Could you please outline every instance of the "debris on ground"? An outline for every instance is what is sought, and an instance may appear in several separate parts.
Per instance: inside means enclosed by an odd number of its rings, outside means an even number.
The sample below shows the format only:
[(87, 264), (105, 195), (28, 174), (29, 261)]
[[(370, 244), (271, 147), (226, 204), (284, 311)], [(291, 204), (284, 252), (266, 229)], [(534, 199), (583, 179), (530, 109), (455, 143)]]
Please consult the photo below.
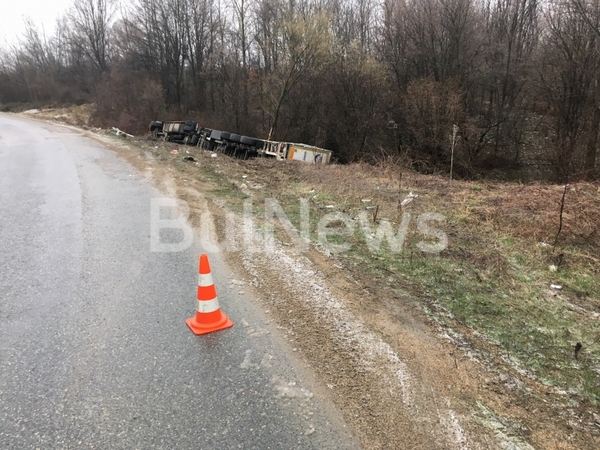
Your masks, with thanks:
[(111, 130), (113, 132), (117, 135), (115, 136), (120, 136), (122, 135), (128, 138), (134, 138), (134, 136), (119, 129), (115, 127), (112, 127)]
[(418, 194), (413, 194), (411, 191), (406, 198), (400, 203), (400, 206), (403, 207), (414, 201), (412, 200), (418, 197)]

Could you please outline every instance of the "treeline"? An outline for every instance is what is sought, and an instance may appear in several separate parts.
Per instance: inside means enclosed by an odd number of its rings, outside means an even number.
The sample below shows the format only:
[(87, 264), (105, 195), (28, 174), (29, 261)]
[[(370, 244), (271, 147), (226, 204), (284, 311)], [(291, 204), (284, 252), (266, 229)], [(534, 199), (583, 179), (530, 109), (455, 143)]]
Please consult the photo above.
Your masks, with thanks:
[(118, 9), (113, 0), (77, 0), (59, 23), (53, 36), (45, 36), (30, 22), (19, 44), (0, 54), (0, 103), (57, 104), (95, 102), (94, 124), (117, 126), (131, 132), (141, 132), (152, 118), (196, 118), (207, 126), (264, 138), (308, 143), (333, 150), (341, 161), (404, 159), (421, 171), (448, 170), (454, 148), (454, 171), (467, 178), (492, 173), (500, 176), (549, 178), (559, 181), (578, 178), (598, 179), (597, 152), (600, 123), (600, 0), (249, 0), (132, 0)]

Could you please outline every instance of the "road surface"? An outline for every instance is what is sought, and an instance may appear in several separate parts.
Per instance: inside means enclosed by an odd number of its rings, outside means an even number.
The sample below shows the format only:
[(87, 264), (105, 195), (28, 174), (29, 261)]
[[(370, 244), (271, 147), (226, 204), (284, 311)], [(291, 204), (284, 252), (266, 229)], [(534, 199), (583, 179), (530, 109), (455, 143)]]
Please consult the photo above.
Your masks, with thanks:
[[(0, 114), (0, 449), (58, 448), (139, 449), (157, 448), (232, 449), (359, 449), (337, 410), (327, 401), (326, 393), (291, 355), (277, 331), (227, 269), (219, 255), (211, 255), (211, 263), (222, 310), (236, 323), (233, 328), (204, 336), (193, 336), (184, 321), (194, 314), (198, 256), (202, 250), (197, 243), (180, 252), (150, 252), (150, 199), (164, 197), (130, 166), (100, 144), (67, 128)], [(163, 239), (179, 239), (176, 231)]]

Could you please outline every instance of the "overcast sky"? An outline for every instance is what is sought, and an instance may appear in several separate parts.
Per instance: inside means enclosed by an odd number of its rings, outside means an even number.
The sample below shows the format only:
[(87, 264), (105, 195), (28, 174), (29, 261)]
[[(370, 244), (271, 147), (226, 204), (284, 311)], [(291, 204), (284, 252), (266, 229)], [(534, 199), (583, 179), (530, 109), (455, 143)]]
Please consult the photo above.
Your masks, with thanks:
[(24, 17), (28, 16), (41, 28), (43, 26), (48, 36), (53, 34), (57, 17), (61, 16), (69, 7), (73, 0), (0, 0), (2, 7), (0, 14), (0, 47), (5, 47), (7, 43), (14, 43), (23, 33), (25, 28), (24, 23)]

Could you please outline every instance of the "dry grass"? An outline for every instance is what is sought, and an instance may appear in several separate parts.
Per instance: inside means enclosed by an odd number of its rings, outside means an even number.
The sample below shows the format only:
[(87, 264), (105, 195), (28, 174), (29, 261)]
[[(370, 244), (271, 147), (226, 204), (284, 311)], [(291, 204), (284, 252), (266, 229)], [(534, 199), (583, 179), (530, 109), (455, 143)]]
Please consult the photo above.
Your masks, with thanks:
[(85, 127), (90, 126), (90, 119), (93, 109), (93, 105), (89, 104), (83, 104), (85, 105), (67, 107), (49, 108), (26, 111), (25, 114), (31, 117), (57, 122), (80, 127)]
[[(439, 212), (447, 218), (443, 228), (449, 238), (449, 247), (439, 255), (426, 255), (416, 250), (415, 244), (424, 237), (412, 225), (409, 231), (402, 254), (394, 253), (384, 246), (377, 255), (370, 253), (360, 233), (343, 238), (354, 245), (350, 251), (340, 256), (355, 278), (384, 280), (390, 277), (401, 280), (402, 291), (408, 289), (429, 313), (444, 326), (468, 333), (475, 346), (498, 362), (509, 361), (523, 374), (564, 389), (595, 404), (600, 403), (600, 337), (597, 332), (600, 318), (600, 283), (598, 279), (600, 246), (600, 189), (597, 184), (579, 183), (569, 186), (565, 200), (562, 230), (555, 248), (563, 186), (544, 184), (450, 182), (444, 177), (418, 174), (396, 165), (371, 165), (365, 164), (318, 166), (260, 159), (243, 161), (221, 157), (202, 160), (203, 170), (216, 173), (224, 179), (228, 189), (235, 189), (243, 182), (251, 187), (255, 205), (267, 198), (277, 199), (293, 222), (297, 222), (298, 198), (311, 198), (311, 222), (314, 226), (321, 216), (332, 211), (344, 212), (352, 218), (368, 206), (378, 207), (378, 219), (386, 218), (398, 227), (404, 211), (415, 217), (424, 212)], [(419, 196), (403, 209), (397, 205), (411, 192)], [(572, 346), (580, 341), (584, 348), (575, 361)], [(560, 291), (549, 289), (551, 284), (563, 285)], [(242, 202), (238, 196), (231, 202)]]

